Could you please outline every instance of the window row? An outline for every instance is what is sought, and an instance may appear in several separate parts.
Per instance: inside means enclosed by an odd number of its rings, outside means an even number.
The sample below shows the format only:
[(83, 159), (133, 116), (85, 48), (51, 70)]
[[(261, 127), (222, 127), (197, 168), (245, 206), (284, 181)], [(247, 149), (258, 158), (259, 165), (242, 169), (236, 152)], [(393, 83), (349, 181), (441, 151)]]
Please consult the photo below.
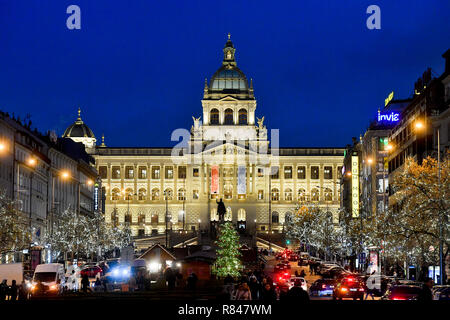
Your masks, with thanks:
[[(120, 200), (131, 200), (136, 199), (142, 201), (148, 199), (147, 194), (147, 190), (141, 187), (136, 195), (131, 187), (121, 191), (118, 187), (111, 190), (111, 200), (115, 201)], [(151, 190), (150, 199), (153, 201), (159, 201), (160, 199), (167, 200), (174, 200), (174, 196), (172, 188), (166, 188), (161, 196), (160, 188), (154, 188)], [(177, 195), (177, 200), (182, 201), (186, 200), (186, 190), (183, 188), (179, 188)], [(199, 199), (199, 190), (193, 190), (193, 199)], [(133, 198), (135, 196), (138, 198)], [(162, 196), (162, 198), (159, 197)]]
[[(319, 166), (310, 166), (310, 179), (320, 179), (320, 170)], [(323, 171), (323, 179), (333, 179), (333, 170), (332, 166), (324, 166)], [(292, 179), (294, 174), (292, 166), (284, 166), (283, 169), (284, 179)], [(306, 166), (297, 166), (297, 179), (301, 180), (306, 179)], [(280, 171), (279, 167), (271, 167), (271, 179), (280, 179)], [(263, 169), (258, 167), (258, 176), (261, 177), (263, 176)], [(340, 171), (341, 173), (340, 167), (338, 167), (338, 178), (340, 178)]]
[[(123, 177), (126, 179), (135, 179), (135, 166), (124, 166), (124, 173)], [(137, 179), (148, 179), (148, 170), (147, 166), (139, 166), (137, 169)], [(111, 171), (111, 179), (121, 179), (122, 177), (121, 166), (112, 166)], [(161, 179), (161, 171), (160, 166), (151, 166), (151, 179)], [(164, 166), (164, 173), (165, 179), (173, 179), (175, 174), (173, 166)], [(178, 179), (186, 179), (186, 166), (179, 166), (177, 170), (178, 172)], [(99, 166), (99, 175), (101, 179), (107, 179), (107, 166)]]
[[(221, 124), (228, 125), (232, 125), (236, 124), (243, 125), (247, 125), (248, 123), (248, 117), (247, 110), (245, 109), (240, 109), (238, 112), (238, 116), (237, 123), (235, 123), (234, 118), (234, 111), (229, 108), (224, 111), (223, 118), (223, 123)], [(219, 125), (220, 123), (219, 110), (215, 108), (210, 110), (210, 115), (209, 124), (214, 125)]]
[[(297, 200), (301, 202), (305, 202), (310, 201), (316, 202), (320, 201), (320, 193), (318, 188), (312, 188), (310, 194), (306, 193), (305, 189), (300, 188), (298, 191), (297, 196)], [(323, 197), (323, 201), (333, 201), (333, 191), (329, 188), (324, 188)], [(277, 188), (272, 188), (270, 197), (272, 201), (280, 201), (280, 190)], [(293, 201), (293, 191), (289, 188), (284, 189), (284, 196), (283, 201)], [(258, 190), (258, 200), (264, 200), (264, 190)]]

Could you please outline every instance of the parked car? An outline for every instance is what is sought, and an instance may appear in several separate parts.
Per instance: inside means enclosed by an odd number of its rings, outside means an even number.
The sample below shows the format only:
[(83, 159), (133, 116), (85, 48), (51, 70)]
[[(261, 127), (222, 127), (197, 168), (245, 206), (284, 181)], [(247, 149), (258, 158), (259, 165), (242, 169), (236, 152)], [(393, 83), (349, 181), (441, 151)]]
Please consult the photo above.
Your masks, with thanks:
[(335, 285), (335, 280), (333, 279), (318, 279), (313, 283), (309, 289), (310, 295), (315, 296), (332, 296)]
[(383, 296), (381, 300), (417, 300), (418, 297), (422, 289), (421, 286), (415, 285), (396, 285), (391, 287), (390, 287)]
[(98, 278), (99, 280), (102, 274), (102, 268), (97, 265), (95, 266), (89, 266), (82, 268), (80, 272), (80, 276), (82, 277), (86, 275), (88, 276), (90, 284), (91, 286)]
[(444, 300), (449, 301), (450, 299), (450, 286), (448, 285), (443, 285), (441, 286), (437, 286), (433, 287), (433, 300)]

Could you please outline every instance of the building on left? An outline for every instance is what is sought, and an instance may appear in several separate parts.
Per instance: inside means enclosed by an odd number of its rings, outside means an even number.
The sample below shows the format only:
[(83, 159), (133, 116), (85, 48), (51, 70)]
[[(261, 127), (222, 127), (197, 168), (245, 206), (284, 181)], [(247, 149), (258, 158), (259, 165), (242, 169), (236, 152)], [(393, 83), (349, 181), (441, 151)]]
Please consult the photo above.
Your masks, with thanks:
[(58, 138), (54, 132), (43, 134), (31, 128), (31, 121), (24, 121), (14, 117), (5, 112), (0, 111), (0, 190), (6, 198), (13, 200), (19, 212), (28, 220), (31, 237), (31, 242), (28, 248), (18, 251), (3, 252), (0, 257), (0, 263), (4, 263), (22, 261), (31, 263), (31, 267), (47, 259), (48, 253), (44, 239), (46, 231), (64, 210), (70, 208), (77, 213), (92, 216), (102, 208), (101, 183), (94, 165), (94, 159), (86, 152), (84, 142), (69, 138), (70, 135), (84, 137), (86, 128), (88, 133), (93, 133), (81, 120), (80, 113), (76, 122), (69, 127), (70, 131), (65, 133), (63, 137)]

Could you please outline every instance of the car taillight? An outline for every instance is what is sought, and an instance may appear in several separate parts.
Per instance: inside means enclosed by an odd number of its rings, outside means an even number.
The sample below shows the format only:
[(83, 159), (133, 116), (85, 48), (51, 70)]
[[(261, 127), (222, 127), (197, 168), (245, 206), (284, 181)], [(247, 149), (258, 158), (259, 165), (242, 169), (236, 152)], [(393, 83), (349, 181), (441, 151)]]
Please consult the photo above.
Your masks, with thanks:
[(395, 297), (391, 300), (406, 300), (406, 298), (400, 297)]
[(326, 287), (326, 285), (324, 283), (322, 286), (322, 289), (325, 289)]
[(359, 291), (364, 291), (364, 288), (360, 288)]

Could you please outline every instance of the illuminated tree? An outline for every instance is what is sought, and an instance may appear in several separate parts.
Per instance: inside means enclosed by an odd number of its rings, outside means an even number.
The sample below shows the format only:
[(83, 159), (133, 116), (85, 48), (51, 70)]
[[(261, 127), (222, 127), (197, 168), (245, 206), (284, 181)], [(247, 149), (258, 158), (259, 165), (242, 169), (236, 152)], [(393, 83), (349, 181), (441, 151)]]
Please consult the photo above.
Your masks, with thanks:
[(31, 240), (31, 236), (29, 230), (29, 226), (28, 219), (21, 214), (17, 209), (17, 202), (13, 201), (6, 196), (5, 192), (0, 192), (0, 253), (14, 252), (28, 247)]
[(231, 222), (227, 222), (220, 225), (218, 239), (215, 244), (219, 247), (217, 250), (217, 258), (213, 269), (213, 273), (220, 277), (232, 276), (233, 277), (239, 276), (241, 271), (243, 268), (240, 258), (239, 258), (241, 254), (239, 250), (240, 246), (239, 241), (239, 236), (237, 232), (234, 228)]

